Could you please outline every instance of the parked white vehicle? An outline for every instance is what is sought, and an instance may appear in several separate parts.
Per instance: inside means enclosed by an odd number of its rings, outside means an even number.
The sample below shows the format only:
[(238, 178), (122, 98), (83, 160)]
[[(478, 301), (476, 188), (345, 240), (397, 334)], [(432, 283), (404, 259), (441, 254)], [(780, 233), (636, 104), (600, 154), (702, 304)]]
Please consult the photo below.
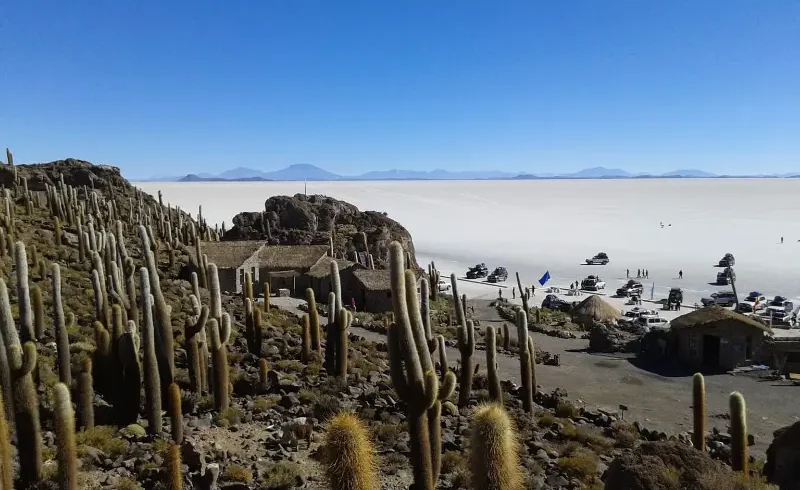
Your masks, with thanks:
[(450, 290), (452, 285), (448, 282), (442, 279), (440, 279), (438, 285), (438, 291), (441, 292), (446, 292)]
[(646, 333), (653, 329), (660, 329), (664, 330), (669, 329), (670, 325), (669, 321), (667, 319), (657, 316), (649, 316), (642, 316), (637, 320), (635, 324), (643, 328)]

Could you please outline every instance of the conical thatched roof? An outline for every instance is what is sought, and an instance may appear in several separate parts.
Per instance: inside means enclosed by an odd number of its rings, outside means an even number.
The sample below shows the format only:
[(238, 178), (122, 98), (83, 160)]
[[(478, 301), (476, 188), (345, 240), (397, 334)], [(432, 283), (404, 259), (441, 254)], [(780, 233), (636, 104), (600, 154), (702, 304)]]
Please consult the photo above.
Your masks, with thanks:
[(597, 295), (590, 295), (573, 308), (572, 315), (583, 317), (588, 320), (595, 320), (604, 323), (616, 323), (620, 315), (620, 311), (606, 302)]

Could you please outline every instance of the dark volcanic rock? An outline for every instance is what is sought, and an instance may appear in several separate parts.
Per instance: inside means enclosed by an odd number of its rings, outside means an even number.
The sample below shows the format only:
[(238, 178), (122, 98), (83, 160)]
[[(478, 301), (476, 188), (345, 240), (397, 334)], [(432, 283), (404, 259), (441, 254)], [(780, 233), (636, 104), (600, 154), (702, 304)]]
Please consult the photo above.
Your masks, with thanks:
[(285, 196), (274, 196), (266, 200), (264, 212), (241, 212), (233, 218), (233, 227), (224, 234), (222, 240), (266, 240), (273, 244), (298, 245), (319, 244), (328, 245), (333, 230), (335, 254), (338, 258), (357, 250), (353, 238), (357, 232), (364, 232), (367, 238), (368, 252), (372, 254), (377, 267), (386, 265), (388, 258), (388, 245), (395, 240), (399, 241), (411, 256), (411, 266), (417, 268), (414, 247), (410, 233), (401, 225), (390, 218), (384, 213), (372, 211), (361, 211), (354, 205), (325, 196), (297, 194), (293, 197)]
[(767, 450), (767, 459), (764, 469), (764, 474), (770, 482), (779, 486), (781, 490), (800, 490), (800, 421), (788, 426), (774, 431), (774, 439)]
[(596, 322), (589, 336), (589, 352), (615, 353), (638, 353), (640, 350), (640, 343), (639, 336)]
[(687, 444), (676, 442), (653, 442), (644, 444), (635, 452), (625, 454), (614, 460), (607, 470), (605, 480), (606, 488), (618, 490), (705, 490), (707, 479), (726, 471), (707, 454), (696, 450)]
[(65, 184), (78, 188), (85, 186), (94, 188), (101, 191), (121, 190), (126, 194), (125, 190), (133, 188), (129, 182), (122, 177), (119, 168), (106, 165), (95, 165), (86, 161), (69, 158), (48, 163), (29, 165), (18, 165), (14, 166), (0, 165), (0, 184), (7, 188), (12, 188), (14, 184), (14, 172), (15, 168), (20, 177), (28, 178), (28, 189), (35, 191), (46, 191), (45, 184), (53, 185), (58, 183), (58, 175), (63, 175)]

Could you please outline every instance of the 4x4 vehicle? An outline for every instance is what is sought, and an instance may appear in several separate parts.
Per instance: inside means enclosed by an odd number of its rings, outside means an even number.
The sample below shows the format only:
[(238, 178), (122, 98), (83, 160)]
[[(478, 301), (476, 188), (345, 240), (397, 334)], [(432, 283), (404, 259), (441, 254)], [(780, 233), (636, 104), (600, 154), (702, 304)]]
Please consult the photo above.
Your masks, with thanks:
[(440, 279), (438, 283), (438, 291), (441, 292), (445, 292), (450, 290), (451, 288), (451, 284), (443, 279)]
[(467, 271), (466, 276), (469, 279), (476, 279), (488, 276), (488, 267), (483, 263), (481, 263), (471, 268)]
[(573, 305), (553, 294), (548, 294), (544, 299), (541, 306), (543, 308), (565, 312), (569, 312)]
[(626, 284), (616, 290), (616, 295), (620, 297), (627, 297), (636, 294), (641, 295), (643, 292), (643, 288), (642, 284), (638, 281), (633, 280), (629, 280)]
[(605, 265), (609, 263), (608, 255), (604, 252), (600, 252), (593, 257), (585, 260), (587, 265)]
[(494, 283), (504, 281), (508, 279), (508, 273), (505, 267), (497, 267), (487, 278), (488, 282)]
[(716, 282), (717, 285), (727, 285), (731, 283), (736, 278), (735, 273), (730, 267), (726, 267), (724, 271), (717, 273)]
[(677, 308), (677, 305), (683, 303), (683, 294), (681, 288), (673, 287), (669, 292), (666, 304), (666, 310), (673, 310), (673, 308)]
[(605, 288), (605, 282), (601, 280), (599, 276), (589, 275), (587, 278), (581, 281), (581, 289), (587, 291), (598, 291)]
[(735, 265), (735, 260), (733, 254), (729, 253), (726, 253), (723, 257), (723, 258), (719, 260), (718, 266), (721, 267), (730, 267)]
[(641, 327), (645, 332), (648, 332), (652, 329), (669, 329), (669, 321), (664, 318), (656, 316), (641, 316), (633, 323), (637, 326)]
[(717, 305), (718, 306), (733, 306), (736, 302), (736, 297), (732, 291), (713, 292), (710, 297), (701, 299), (701, 303), (705, 306)]

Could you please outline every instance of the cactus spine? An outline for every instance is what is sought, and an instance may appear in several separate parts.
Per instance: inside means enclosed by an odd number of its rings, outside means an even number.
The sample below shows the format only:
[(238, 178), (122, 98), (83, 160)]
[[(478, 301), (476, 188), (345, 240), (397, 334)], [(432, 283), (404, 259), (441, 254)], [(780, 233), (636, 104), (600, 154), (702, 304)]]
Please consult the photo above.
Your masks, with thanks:
[(696, 373), (693, 378), (693, 429), (692, 442), (695, 448), (700, 451), (705, 451), (705, 434), (706, 402), (704, 376), (700, 373)]
[(356, 415), (349, 413), (340, 413), (329, 422), (325, 437), (326, 467), (329, 485), (331, 490), (375, 490), (380, 487), (375, 456), (375, 452), (366, 427)]
[(93, 404), (94, 398), (93, 379), (92, 375), (93, 369), (92, 362), (90, 357), (86, 357), (83, 361), (82, 370), (78, 379), (78, 386), (79, 400), (78, 404), (79, 422), (79, 426), (85, 429), (90, 429), (94, 427), (94, 408)]
[(54, 390), (55, 398), (56, 439), (58, 464), (58, 482), (60, 490), (77, 490), (77, 451), (75, 437), (75, 420), (69, 390), (65, 384), (57, 383)]
[(516, 437), (514, 426), (508, 415), (501, 405), (495, 404), (488, 404), (477, 407), (474, 414), (471, 433), (470, 462), (472, 477), (473, 490), (523, 490), (523, 479), (519, 457), (519, 444)]
[(731, 435), (731, 466), (734, 471), (739, 471), (748, 476), (749, 457), (748, 454), (748, 439), (746, 417), (746, 407), (744, 397), (738, 392), (731, 393), (729, 401), (730, 405)]
[(142, 316), (142, 326), (141, 330), (143, 347), (145, 398), (147, 407), (148, 429), (151, 434), (160, 435), (162, 428), (161, 411), (162, 407), (161, 394), (161, 381), (159, 375), (155, 344), (155, 332), (153, 322), (153, 308), (151, 302), (151, 284), (147, 268), (142, 267), (140, 271), (141, 308)]
[(317, 353), (321, 353), (319, 314), (317, 308), (314, 291), (312, 288), (306, 288), (306, 298), (308, 309), (311, 349)]
[(532, 378), (530, 356), (530, 349), (525, 347), (528, 346), (528, 333), (527, 316), (524, 311), (517, 311), (517, 323), (518, 339), (522, 384), (522, 393), (521, 393), (524, 412), (531, 413), (533, 409), (533, 397)]
[(494, 328), (490, 326), (486, 328), (486, 354), (488, 378), (488, 383), (489, 399), (493, 402), (502, 403), (503, 401), (500, 380), (497, 369), (496, 354), (496, 333)]
[(52, 263), (52, 286), (53, 308), (54, 325), (57, 350), (57, 355), (59, 375), (59, 380), (67, 386), (71, 386), (72, 380), (68, 333), (65, 320), (61, 291), (61, 279), (60, 266), (56, 263)]
[(183, 427), (182, 406), (180, 389), (177, 384), (173, 383), (169, 386), (169, 393), (170, 399), (168, 406), (172, 439), (175, 444), (181, 444), (183, 440)]
[(343, 308), (339, 311), (338, 318), (338, 339), (336, 343), (336, 372), (338, 377), (343, 378), (347, 378), (348, 354), (348, 334), (352, 319), (352, 313)]
[(392, 382), (398, 396), (406, 402), (408, 423), (411, 436), (411, 458), (415, 490), (433, 490), (439, 473), (441, 453), (440, 420), (441, 401), (449, 398), (455, 387), (455, 376), (448, 371), (440, 388), (426, 340), (418, 300), (413, 271), (404, 271), (404, 256), (402, 246), (397, 242), (392, 242), (389, 253), (393, 308), (395, 321), (387, 330), (387, 341)]

